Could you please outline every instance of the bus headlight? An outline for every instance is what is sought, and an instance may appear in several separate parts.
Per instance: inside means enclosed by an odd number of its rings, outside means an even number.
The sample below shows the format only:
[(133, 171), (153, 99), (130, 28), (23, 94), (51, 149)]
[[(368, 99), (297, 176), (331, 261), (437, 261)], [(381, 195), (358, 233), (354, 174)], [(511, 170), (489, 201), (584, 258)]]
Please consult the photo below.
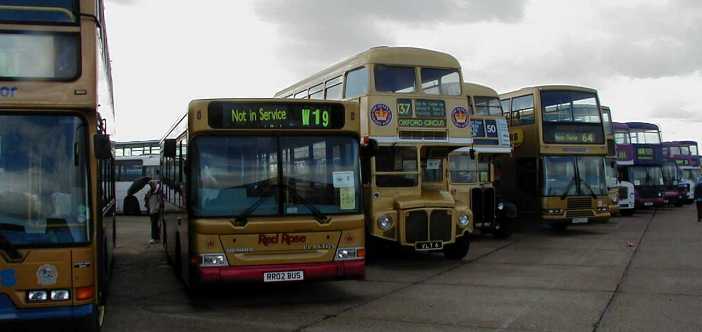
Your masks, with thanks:
[(50, 297), (52, 301), (65, 301), (70, 300), (70, 291), (66, 289), (59, 289), (57, 290), (52, 290), (50, 294)]
[(387, 215), (382, 215), (377, 219), (377, 223), (378, 227), (384, 231), (388, 231), (393, 228), (394, 224), (394, 223), (391, 217)]
[(502, 210), (504, 209), (504, 205), (503, 202), (501, 202), (497, 204), (497, 208), (498, 210)]
[(48, 299), (48, 295), (47, 291), (43, 290), (36, 290), (34, 291), (29, 291), (27, 294), (27, 298), (29, 302), (36, 302), (45, 301)]
[(340, 261), (362, 259), (365, 257), (365, 248), (339, 248), (336, 250), (335, 261)]
[(227, 266), (229, 265), (226, 257), (224, 254), (202, 254), (201, 257), (201, 266), (206, 267), (223, 266)]
[(461, 214), (458, 219), (458, 223), (460, 227), (467, 227), (470, 222), (470, 221), (469, 217), (465, 214)]
[(658, 197), (663, 197), (663, 193), (662, 192), (658, 192)]

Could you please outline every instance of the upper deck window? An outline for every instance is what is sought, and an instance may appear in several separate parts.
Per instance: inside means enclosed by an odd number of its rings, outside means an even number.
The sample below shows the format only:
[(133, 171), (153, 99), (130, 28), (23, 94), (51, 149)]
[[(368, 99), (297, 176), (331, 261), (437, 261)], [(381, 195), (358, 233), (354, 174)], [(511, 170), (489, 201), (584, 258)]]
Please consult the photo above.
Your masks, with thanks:
[(79, 19), (78, 0), (3, 0), (0, 6), (0, 22), (35, 23), (62, 24), (68, 24), (77, 23)]
[(692, 156), (697, 156), (698, 154), (698, 150), (696, 145), (690, 145), (689, 148)]
[(66, 80), (78, 77), (80, 56), (79, 41), (79, 33), (13, 33), (5, 32), (0, 34), (0, 79), (33, 79)]
[(625, 132), (616, 132), (615, 135), (615, 140), (616, 144), (630, 144), (629, 135)]
[(345, 95), (344, 93), (346, 99), (353, 98), (364, 95), (368, 92), (368, 84), (369, 78), (368, 69), (365, 67), (361, 67), (350, 71), (346, 74)]
[(475, 114), (480, 115), (492, 115), (497, 116), (502, 115), (502, 109), (500, 100), (496, 97), (474, 97), (475, 101)]
[(544, 122), (567, 122), (590, 123), (601, 123), (600, 113), (595, 93), (575, 91), (541, 91), (541, 100), (543, 111), (543, 118)]
[(646, 130), (644, 131), (640, 131), (630, 132), (630, 138), (632, 144), (661, 144), (660, 135), (657, 130)]
[(422, 91), (427, 94), (457, 96), (461, 94), (461, 90), (460, 85), (461, 85), (460, 76), (457, 69), (452, 69), (422, 68), (421, 73)]
[(374, 68), (375, 88), (377, 92), (408, 93), (414, 92), (415, 90), (416, 81), (415, 68), (413, 67), (390, 66), (382, 65), (375, 65)]

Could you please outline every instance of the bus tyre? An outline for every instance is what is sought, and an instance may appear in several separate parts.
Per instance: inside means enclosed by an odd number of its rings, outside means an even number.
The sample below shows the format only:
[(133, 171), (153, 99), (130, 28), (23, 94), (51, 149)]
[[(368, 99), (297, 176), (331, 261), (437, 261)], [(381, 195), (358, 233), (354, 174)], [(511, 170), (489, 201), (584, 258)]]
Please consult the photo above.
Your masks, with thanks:
[(100, 331), (99, 313), (97, 309), (93, 309), (93, 312), (88, 316), (82, 319), (78, 325), (76, 331), (84, 332), (96, 332)]
[(470, 247), (470, 241), (465, 234), (464, 236), (457, 239), (455, 243), (446, 245), (443, 250), (444, 255), (447, 259), (458, 260), (462, 259), (468, 254)]

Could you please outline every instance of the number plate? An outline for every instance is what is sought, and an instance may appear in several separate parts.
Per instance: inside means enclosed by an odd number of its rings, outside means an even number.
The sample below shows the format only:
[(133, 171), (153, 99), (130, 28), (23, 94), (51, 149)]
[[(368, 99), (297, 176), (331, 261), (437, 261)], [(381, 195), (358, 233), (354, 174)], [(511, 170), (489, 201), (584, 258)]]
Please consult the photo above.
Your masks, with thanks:
[(653, 202), (644, 202), (644, 206), (652, 206), (654, 205)]
[(304, 280), (304, 271), (287, 271), (283, 272), (264, 272), (264, 282), (276, 282), (295, 281), (299, 281)]
[(422, 242), (416, 242), (415, 245), (415, 249), (418, 251), (424, 251), (439, 250), (443, 249), (443, 242), (439, 241), (426, 241)]
[(573, 218), (572, 221), (572, 223), (577, 224), (587, 223), (588, 222), (588, 218)]

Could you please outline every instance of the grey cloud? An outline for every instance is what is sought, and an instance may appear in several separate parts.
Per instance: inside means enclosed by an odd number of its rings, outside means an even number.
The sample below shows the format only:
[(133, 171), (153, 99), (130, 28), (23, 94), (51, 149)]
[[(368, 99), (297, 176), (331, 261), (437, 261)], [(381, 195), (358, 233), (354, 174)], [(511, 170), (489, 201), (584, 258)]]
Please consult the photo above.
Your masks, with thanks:
[(648, 115), (653, 118), (657, 119), (672, 120), (677, 120), (689, 122), (702, 122), (702, 112), (698, 111), (691, 111), (674, 105), (666, 106), (662, 105), (653, 109)]
[(440, 24), (458, 24), (491, 21), (513, 22), (521, 20), (524, 10), (525, 0), (435, 0), (431, 1), (415, 0), (387, 0), (383, 1), (369, 0), (344, 1), (336, 0), (300, 0), (295, 2), (279, 0), (267, 0), (256, 3), (255, 8), (256, 14), (265, 21), (276, 25), (284, 41), (280, 48), (284, 64), (292, 66), (292, 71), (298, 74), (308, 74), (345, 57), (373, 46), (394, 44), (395, 39), (391, 29), (404, 26), (420, 26), (425, 27)]

